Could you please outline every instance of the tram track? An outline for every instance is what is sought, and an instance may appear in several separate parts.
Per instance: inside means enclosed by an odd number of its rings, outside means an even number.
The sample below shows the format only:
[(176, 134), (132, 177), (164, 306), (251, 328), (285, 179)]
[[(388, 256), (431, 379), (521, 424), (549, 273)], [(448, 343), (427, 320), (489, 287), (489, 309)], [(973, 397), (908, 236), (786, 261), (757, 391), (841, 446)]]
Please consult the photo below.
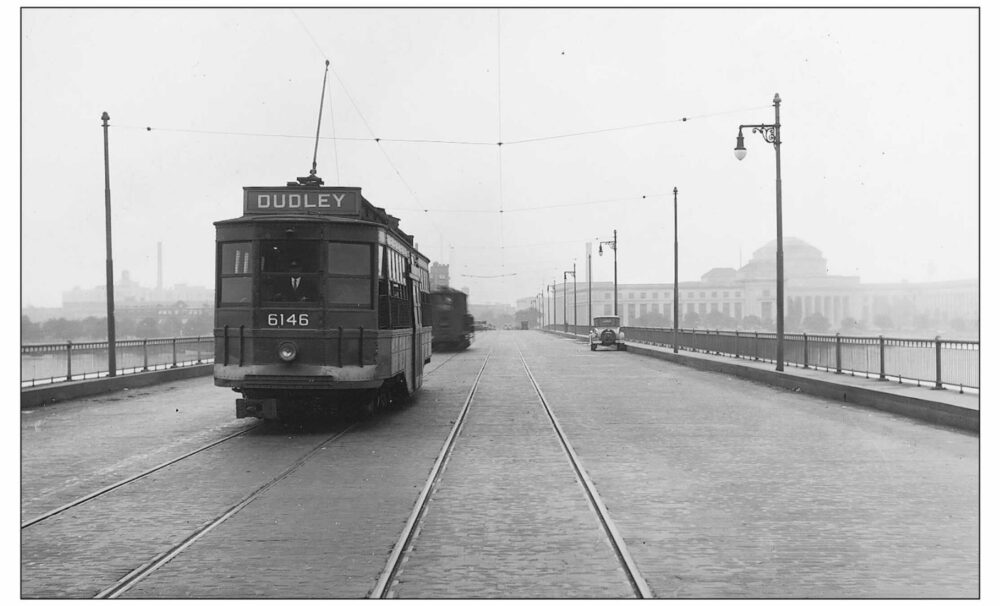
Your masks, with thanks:
[(143, 478), (163, 469), (235, 438), (246, 434), (257, 429), (258, 425), (253, 426), (233, 433), (164, 462), (114, 483), (110, 484), (63, 505), (59, 506), (26, 521), (21, 524), (21, 530), (25, 529), (99, 497)]
[[(217, 515), (206, 516), (198, 526), (172, 538), (144, 556), (136, 557), (127, 573), (116, 575), (117, 580), (112, 583), (106, 578), (102, 585), (96, 585), (88, 595), (100, 599), (114, 599), (122, 596), (193, 546), (200, 540), (256, 501), (275, 486), (303, 467), (307, 462), (325, 449), (333, 442), (370, 421), (366, 418), (329, 428), (334, 433), (309, 446), (306, 452), (280, 469), (275, 469), (266, 481), (246, 488), (245, 496), (227, 505), (222, 503)], [(157, 472), (162, 473), (239, 437), (264, 429), (266, 425), (258, 423), (212, 441), (82, 496), (23, 522), (21, 527), (22, 532), (40, 529), (46, 534), (59, 527), (60, 515), (79, 509), (83, 506), (96, 507), (101, 511), (119, 506), (102, 505), (122, 488), (137, 485), (141, 480), (158, 477)], [(425, 376), (445, 366), (463, 352), (458, 352), (442, 357), (437, 364), (428, 365)], [(67, 519), (71, 524), (80, 522), (80, 515), (74, 520)], [(22, 542), (33, 539), (22, 538)], [(87, 517), (95, 515), (88, 512)]]
[[(384, 568), (368, 597), (382, 599), (395, 597), (393, 587), (401, 567), (420, 532), (420, 525), (428, 510), (429, 502), (458, 443), (458, 438), (468, 419), (470, 410), (493, 352), (491, 350), (487, 355), (467, 395), (461, 410), (439, 454), (398, 540), (392, 550)], [(627, 579), (634, 597), (650, 599), (654, 596), (628, 551), (627, 546), (583, 465), (566, 436), (521, 351), (517, 348), (518, 359), (559, 442), (561, 450), (569, 460), (577, 481), (584, 491), (591, 511), (595, 514), (604, 533), (611, 546), (620, 567)]]
[[(199, 525), (197, 529), (181, 538), (175, 537), (170, 547), (160, 549), (156, 555), (135, 567), (115, 582), (101, 589), (93, 598), (117, 598), (175, 558), (200, 539), (248, 506), (277, 484), (300, 468), (308, 461), (331, 443), (364, 423), (368, 420), (361, 419), (346, 426), (339, 422), (340, 427), (331, 428), (335, 433), (321, 440), (300, 457), (256, 487), (246, 487), (250, 490), (244, 497), (230, 506), (224, 506), (222, 513)], [(101, 504), (125, 487), (137, 485), (140, 481), (154, 477), (163, 472), (242, 436), (261, 431), (266, 424), (257, 423), (236, 431), (154, 465), (53, 508), (22, 522), (21, 532), (32, 531), (58, 522), (62, 514), (70, 513), (90, 504), (102, 509), (107, 506)], [(425, 376), (443, 367), (457, 357), (459, 351), (444, 358), (426, 370)]]
[(518, 356), (529, 379), (544, 409), (577, 476), (587, 495), (588, 499), (608, 538), (636, 596), (642, 598), (650, 598), (654, 597), (628, 550), (624, 539), (614, 523), (604, 503), (581, 461), (575, 452), (525, 359), (522, 352), (518, 346)]
[[(83, 496), (49, 510), (28, 520), (21, 523), (21, 531), (39, 523), (115, 490), (128, 485), (154, 473), (226, 442), (232, 439), (246, 434), (260, 428), (260, 423), (230, 434), (130, 476), (126, 478), (95, 490)], [(461, 351), (452, 354), (435, 366), (425, 371), (424, 376), (431, 374), (455, 358)]]
[(224, 512), (205, 523), (196, 531), (183, 540), (134, 569), (114, 583), (96, 594), (94, 599), (111, 599), (119, 597), (147, 577), (179, 555), (207, 534), (256, 500), (279, 482), (296, 471), (330, 444), (349, 432), (361, 423), (356, 422), (323, 440), (297, 459), (284, 470), (254, 490)]
[(492, 354), (492, 349), (487, 354), (472, 384), (457, 418), (447, 438), (417, 499), (416, 504), (407, 520), (400, 537), (397, 541), (377, 582), (367, 597), (380, 599), (388, 597), (392, 580), (401, 562), (406, 549), (410, 544), (418, 523), (428, 504), (433, 487), (441, 475), (445, 464), (456, 443), (457, 437), (463, 426), (480, 381)]
[[(185, 551), (203, 537), (261, 497), (277, 484), (295, 472), (330, 444), (366, 422), (360, 419), (345, 426), (340, 422), (332, 434), (321, 439), (300, 456), (277, 472), (272, 474), (268, 480), (251, 489), (245, 496), (229, 506), (220, 514), (212, 516), (195, 530), (179, 540), (175, 538), (170, 546), (144, 561), (114, 582), (88, 597), (96, 599), (112, 599), (120, 596)], [(134, 484), (141, 480), (221, 445), (235, 438), (244, 436), (262, 428), (263, 424), (256, 424), (251, 427), (238, 431), (164, 462), (56, 508), (23, 523), (22, 531), (43, 528), (49, 523), (58, 524), (59, 515), (86, 504), (101, 503), (101, 498), (110, 499), (117, 489)], [(22, 536), (22, 547), (26, 539)]]
[(424, 378), (425, 377), (431, 374), (447, 364), (449, 362), (453, 360), (458, 356), (466, 352), (468, 350), (462, 350), (455, 352), (451, 352), (446, 359), (430, 368), (425, 368), (423, 374)]

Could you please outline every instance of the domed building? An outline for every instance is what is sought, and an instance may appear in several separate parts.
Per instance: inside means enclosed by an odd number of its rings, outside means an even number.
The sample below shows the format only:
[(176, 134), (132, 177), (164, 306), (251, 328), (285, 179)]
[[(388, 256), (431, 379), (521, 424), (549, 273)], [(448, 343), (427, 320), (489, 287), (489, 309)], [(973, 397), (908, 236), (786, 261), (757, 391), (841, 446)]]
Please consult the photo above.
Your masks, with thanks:
[[(784, 266), (785, 278), (811, 278), (826, 277), (828, 273), (827, 261), (819, 249), (798, 238), (791, 237), (784, 239)], [(776, 275), (776, 238), (754, 252), (751, 260), (737, 271), (746, 279), (767, 278), (775, 279)]]
[[(896, 332), (940, 330), (956, 325), (974, 326), (978, 324), (978, 279), (923, 284), (895, 283), (862, 285), (858, 276), (831, 276), (825, 256), (818, 248), (799, 238), (785, 237), (783, 246), (784, 260), (786, 333), (803, 331), (810, 316), (823, 316), (817, 325), (829, 327), (821, 332), (832, 333), (853, 328), (873, 335), (890, 329)], [(709, 269), (698, 281), (680, 282), (678, 314), (681, 327), (773, 330), (777, 318), (776, 277), (776, 239), (755, 250), (749, 261), (737, 269), (721, 267)], [(674, 312), (673, 283), (618, 284), (617, 312), (625, 326), (672, 326)], [(592, 282), (592, 300), (588, 300), (586, 286), (582, 287), (578, 296), (576, 317), (582, 323), (589, 312), (595, 315), (614, 314), (613, 282)], [(543, 301), (546, 321), (554, 324), (573, 323), (572, 303), (563, 318), (563, 285), (556, 283), (551, 297)]]
[[(787, 236), (784, 240), (785, 316), (795, 324), (813, 314), (821, 314), (834, 326), (838, 326), (846, 318), (855, 314), (851, 304), (851, 296), (861, 282), (857, 276), (830, 276), (826, 258), (819, 249), (798, 238)], [(776, 319), (777, 310), (776, 293), (776, 238), (755, 251), (750, 261), (738, 270), (749, 300), (752, 315), (757, 315), (765, 321)]]

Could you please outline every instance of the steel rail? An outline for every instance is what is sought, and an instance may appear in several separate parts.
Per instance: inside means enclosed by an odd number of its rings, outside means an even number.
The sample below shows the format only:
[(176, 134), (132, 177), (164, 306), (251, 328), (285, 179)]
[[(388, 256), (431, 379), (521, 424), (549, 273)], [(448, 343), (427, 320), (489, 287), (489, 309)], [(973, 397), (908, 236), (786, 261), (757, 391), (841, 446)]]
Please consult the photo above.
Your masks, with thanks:
[(425, 377), (430, 374), (437, 370), (452, 360), (457, 356), (465, 351), (461, 351), (459, 352), (454, 352), (443, 361), (429, 369), (425, 370), (423, 374)]
[(128, 573), (115, 583), (95, 595), (93, 599), (114, 599), (121, 595), (173, 559), (205, 535), (247, 506), (280, 481), (298, 469), (330, 443), (334, 441), (358, 426), (361, 422), (357, 422), (324, 440), (294, 462), (287, 469), (256, 489), (222, 514), (211, 520), (181, 542)]
[(611, 543), (617, 557), (625, 572), (631, 586), (637, 597), (644, 598), (653, 598), (654, 596), (629, 553), (626, 543), (613, 521), (596, 488), (561, 427), (537, 381), (533, 375), (519, 347), (518, 355), (526, 373), (535, 390), (568, 458), (582, 485), (589, 501)]
[(245, 434), (257, 428), (256, 425), (222, 438), (146, 470), (115, 483), (102, 488), (78, 499), (49, 511), (21, 524), (21, 529), (23, 530), (35, 524), (100, 496), (144, 477), (175, 463), (234, 438)]
[[(186, 453), (175, 458), (110, 485), (106, 486), (66, 504), (46, 512), (21, 524), (22, 530), (56, 515), (144, 477), (175, 463), (234, 438), (244, 434), (256, 428), (255, 426), (230, 435)], [(453, 354), (435, 367), (425, 372), (425, 376), (436, 370), (454, 358), (458, 354)]]
[(487, 355), (467, 395), (463, 406), (435, 461), (428, 478), (398, 539), (376, 584), (366, 597), (380, 599), (388, 597), (389, 588), (401, 562), (402, 556), (412, 540), (417, 524), (425, 512), (433, 487), (437, 482), (447, 461), (451, 457), (458, 434), (464, 425), (472, 401), (477, 390), (482, 376), (492, 354), (492, 349)]

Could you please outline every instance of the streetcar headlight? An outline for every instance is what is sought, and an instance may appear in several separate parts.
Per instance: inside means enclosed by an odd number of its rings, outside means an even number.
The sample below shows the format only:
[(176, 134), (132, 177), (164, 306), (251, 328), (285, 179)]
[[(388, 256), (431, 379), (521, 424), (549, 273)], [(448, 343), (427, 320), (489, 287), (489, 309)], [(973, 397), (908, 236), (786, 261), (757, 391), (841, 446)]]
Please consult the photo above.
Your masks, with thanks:
[(279, 345), (278, 351), (278, 355), (280, 359), (286, 362), (291, 362), (297, 357), (297, 348), (294, 343), (288, 342), (284, 342)]

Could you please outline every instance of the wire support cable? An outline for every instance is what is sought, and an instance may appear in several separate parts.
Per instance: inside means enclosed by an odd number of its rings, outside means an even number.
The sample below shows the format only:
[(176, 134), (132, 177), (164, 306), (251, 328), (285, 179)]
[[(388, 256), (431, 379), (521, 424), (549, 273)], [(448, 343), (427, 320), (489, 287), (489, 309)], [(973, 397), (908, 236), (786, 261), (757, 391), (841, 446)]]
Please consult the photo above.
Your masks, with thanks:
[[(371, 134), (369, 137), (346, 136), (319, 137), (324, 140), (385, 143), (430, 144), (474, 146), (491, 146), (518, 145), (634, 129), (670, 124), (681, 123), (719, 116), (765, 109), (772, 106), (761, 106), (703, 114), (675, 119), (655, 121), (629, 125), (582, 131), (508, 141), (490, 142), (485, 141), (454, 139), (414, 138), (380, 137), (376, 136), (331, 64), (331, 69), (360, 117)], [(187, 129), (163, 127), (126, 125), (118, 124), (110, 127), (122, 129), (140, 129), (151, 131), (227, 136), (268, 137), (276, 138), (313, 139), (313, 135), (298, 135), (283, 133), (270, 133), (239, 131), (226, 131), (206, 129)]]
[(771, 106), (756, 106), (754, 107), (723, 111), (673, 119), (653, 121), (649, 122), (590, 130), (567, 133), (557, 135), (543, 136), (509, 141), (505, 141), (504, 145), (518, 145), (528, 143), (542, 142), (575, 137), (621, 131), (669, 124), (682, 123), (712, 117), (763, 109)]
[(524, 212), (590, 205), (637, 201), (652, 199), (664, 198), (670, 195), (666, 193), (659, 194), (642, 194), (635, 196), (570, 202), (548, 205), (499, 209), (441, 208), (412, 208), (398, 207), (393, 210), (399, 212), (438, 213), (461, 213), (498, 214)]

